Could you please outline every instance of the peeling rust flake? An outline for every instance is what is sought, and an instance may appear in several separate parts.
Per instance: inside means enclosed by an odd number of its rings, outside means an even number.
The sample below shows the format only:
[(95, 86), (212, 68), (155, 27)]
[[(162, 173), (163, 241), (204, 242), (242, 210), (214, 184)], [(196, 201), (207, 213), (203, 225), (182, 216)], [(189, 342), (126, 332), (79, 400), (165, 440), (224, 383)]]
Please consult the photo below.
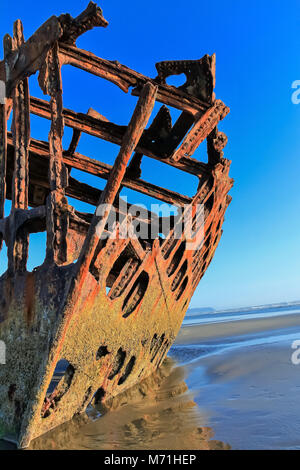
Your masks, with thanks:
[[(158, 76), (150, 78), (116, 62), (101, 58), (76, 46), (76, 38), (95, 27), (106, 27), (108, 23), (97, 5), (92, 2), (75, 18), (67, 14), (51, 17), (26, 41), (21, 20), (15, 22), (12, 35), (4, 38), (4, 59), (0, 64), (0, 78), (6, 81), (6, 102), (0, 105), (0, 250), (7, 247), (7, 269), (0, 277), (0, 340), (6, 344), (6, 364), (0, 367), (0, 437), (14, 439), (20, 447), (27, 447), (32, 440), (83, 412), (90, 403), (108, 404), (118, 395), (145, 379), (161, 365), (176, 337), (193, 294), (210, 263), (221, 237), (225, 212), (231, 200), (228, 194), (234, 182), (229, 176), (230, 161), (223, 157), (228, 138), (217, 127), (230, 111), (223, 102), (215, 97), (215, 56), (206, 55), (199, 60), (167, 61), (156, 64)], [(92, 107), (86, 114), (64, 108), (62, 67), (67, 64), (107, 80), (118, 86), (121, 93), (130, 91), (138, 100), (128, 126), (113, 123)], [(197, 177), (199, 182), (196, 194), (191, 198), (142, 179), (142, 163), (144, 156)], [(116, 144), (120, 148), (112, 166), (76, 151), (82, 133)], [(177, 207), (178, 214), (163, 217), (132, 202), (135, 209), (119, 195), (123, 187)], [(44, 262), (29, 273), (27, 265), (31, 234), (45, 232), (46, 244)], [(51, 122), (48, 142), (31, 138), (30, 121), (32, 113)], [(103, 191), (73, 177), (72, 168), (105, 180), (106, 184)], [(28, 78), (37, 72), (42, 92), (49, 96), (49, 102), (30, 95)], [(95, 215), (81, 212), (69, 203), (68, 197), (94, 205)], [(166, 84), (166, 77), (182, 73), (186, 74), (186, 83), (178, 88)], [(193, 158), (194, 152), (206, 141), (207, 164)], [(74, 130), (69, 147), (64, 150), (62, 140), (65, 126)], [(172, 123), (170, 108), (181, 110), (178, 119)], [(192, 235), (178, 231), (186, 222), (193, 230)], [(4, 212), (5, 200), (12, 200), (10, 214)], [(7, 130), (7, 123), (12, 110), (12, 128)], [(154, 112), (156, 102), (162, 103), (160, 109)]]

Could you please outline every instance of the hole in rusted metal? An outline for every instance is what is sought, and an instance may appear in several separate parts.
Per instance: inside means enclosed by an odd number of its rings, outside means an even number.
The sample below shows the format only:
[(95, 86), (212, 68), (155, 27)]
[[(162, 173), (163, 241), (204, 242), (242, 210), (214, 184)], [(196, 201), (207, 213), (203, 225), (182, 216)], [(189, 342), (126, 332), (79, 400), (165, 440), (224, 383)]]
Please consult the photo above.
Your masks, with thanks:
[[(151, 362), (153, 362), (154, 361), (162, 346), (165, 339), (165, 333), (164, 333), (158, 338), (157, 335), (154, 335), (154, 336), (151, 343), (152, 349), (153, 354), (151, 358)], [(151, 353), (151, 348), (150, 351)]]
[(174, 292), (177, 288), (184, 276), (187, 270), (188, 265), (186, 259), (185, 261), (177, 273), (172, 283), (171, 288), (172, 292)]
[(205, 262), (207, 258), (209, 253), (209, 249), (207, 249), (203, 256), (203, 262)]
[(158, 335), (155, 333), (151, 341), (150, 350), (151, 353), (153, 349), (157, 343)]
[(180, 245), (178, 249), (176, 251), (167, 269), (167, 273), (169, 277), (174, 273), (180, 262), (184, 254), (186, 247), (186, 243), (184, 240)]
[(166, 78), (166, 81), (167, 85), (172, 86), (178, 87), (183, 85), (186, 83), (187, 79), (185, 74), (183, 73), (176, 75), (172, 75)]
[(124, 313), (123, 314), (123, 318), (127, 318), (138, 306), (141, 302), (144, 296), (148, 286), (149, 282), (149, 276), (144, 270), (136, 280), (127, 296), (124, 301), (122, 309)]
[(205, 215), (207, 219), (207, 215), (211, 212), (214, 202), (214, 194), (213, 192), (205, 203)]
[(107, 346), (100, 346), (97, 352), (96, 356), (96, 360), (98, 360), (107, 355), (110, 354), (110, 353), (107, 348)]
[(91, 397), (92, 388), (90, 385), (85, 393), (82, 403), (81, 408), (81, 410), (84, 410), (86, 406), (91, 400), (90, 395)]
[(207, 249), (210, 245), (211, 239), (211, 233), (207, 238), (204, 245)]
[(101, 403), (103, 401), (103, 397), (104, 399), (106, 393), (104, 389), (102, 388), (104, 387), (100, 387), (96, 392), (94, 396), (94, 403), (97, 404)]
[(108, 379), (111, 380), (119, 373), (124, 364), (126, 357), (126, 351), (125, 351), (121, 348), (120, 347), (115, 358), (113, 367)]
[(71, 385), (75, 371), (74, 367), (66, 360), (62, 358), (57, 364), (47, 391), (46, 395), (42, 409), (42, 418), (45, 418), (50, 415), (52, 410), (53, 412), (56, 408), (58, 403), (61, 399), (67, 392)]
[[(123, 250), (123, 251), (113, 265), (107, 277), (106, 284), (106, 292), (110, 299), (113, 300), (121, 295), (124, 290), (130, 281), (130, 280), (140, 265), (140, 261), (134, 252), (130, 244)], [(117, 285), (114, 286), (113, 290), (111, 289), (116, 280), (120, 277)]]
[(186, 288), (188, 281), (188, 277), (186, 277), (182, 283), (179, 289), (178, 293), (176, 297), (177, 302), (181, 297)]
[(166, 339), (163, 344), (160, 351), (160, 354), (157, 361), (157, 367), (159, 367), (162, 363), (166, 353), (170, 346), (169, 340), (167, 339)]
[(122, 385), (127, 379), (131, 373), (135, 364), (136, 359), (135, 356), (132, 356), (125, 369), (125, 371), (123, 375), (121, 377), (118, 382), (118, 385)]
[(171, 241), (168, 240), (168, 244), (166, 250), (164, 247), (163, 251), (164, 255), (164, 259), (167, 259), (170, 255), (174, 248), (178, 240), (174, 239)]

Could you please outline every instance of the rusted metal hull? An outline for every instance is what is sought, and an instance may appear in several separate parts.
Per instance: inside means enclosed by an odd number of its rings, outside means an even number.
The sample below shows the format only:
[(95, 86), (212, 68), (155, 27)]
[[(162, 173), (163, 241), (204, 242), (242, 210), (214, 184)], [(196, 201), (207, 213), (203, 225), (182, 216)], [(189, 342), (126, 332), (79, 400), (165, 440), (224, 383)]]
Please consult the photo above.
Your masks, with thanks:
[[(1, 105), (0, 148), (0, 243), (5, 242), (8, 248), (8, 269), (0, 279), (0, 339), (6, 343), (6, 364), (0, 367), (0, 434), (18, 443), (22, 447), (28, 446), (31, 440), (83, 412), (92, 400), (105, 402), (150, 375), (163, 361), (178, 332), (194, 291), (209, 265), (220, 239), (225, 212), (231, 198), (227, 195), (233, 183), (228, 174), (230, 162), (224, 159), (222, 150), (228, 139), (217, 130), (217, 124), (229, 111), (222, 102), (213, 98), (214, 60), (206, 56), (195, 64), (176, 62), (158, 64), (158, 77), (154, 80), (79, 50), (74, 45), (75, 38), (90, 27), (107, 25), (100, 10), (91, 4), (84, 13), (75, 19), (63, 16), (48, 20), (46, 27), (51, 33), (45, 42), (43, 25), (32, 41), (24, 42), (20, 23), (16, 22), (13, 41), (6, 40), (7, 48), (5, 59), (7, 92), (6, 105)], [(101, 217), (78, 213), (67, 201), (68, 195), (93, 204), (114, 204), (123, 185), (169, 203), (186, 206), (191, 225), (197, 223), (196, 204), (204, 206), (203, 239), (201, 244), (192, 250), (188, 249), (185, 235), (175, 238), (176, 221), (162, 240), (159, 236), (144, 242), (137, 237), (120, 237), (125, 226), (133, 234), (133, 219), (125, 215), (104, 240), (98, 235), (105, 232), (109, 214)], [(112, 81), (126, 92), (131, 85), (139, 99), (129, 125), (125, 128), (109, 122), (98, 113), (79, 114), (63, 108), (60, 67), (66, 62)], [(139, 164), (144, 154), (199, 177), (199, 189), (192, 199), (141, 180)], [(76, 153), (81, 131), (121, 145), (113, 167)], [(44, 264), (30, 273), (26, 269), (29, 233), (47, 231), (47, 249)], [(30, 112), (51, 120), (49, 143), (30, 139)], [(108, 180), (104, 191), (82, 184), (70, 176), (70, 167), (83, 170)], [(40, 70), (40, 84), (45, 93), (50, 94), (50, 104), (29, 96), (27, 76)], [(167, 108), (163, 107), (147, 130), (146, 128), (156, 99), (183, 111), (175, 126), (170, 125)], [(186, 89), (167, 86), (164, 81), (169, 74), (181, 73), (182, 69), (188, 74)], [(62, 359), (69, 364), (64, 376), (53, 391), (49, 389), (56, 366)], [(190, 158), (194, 151), (207, 138), (208, 165)], [(63, 125), (71, 126), (74, 131), (70, 148), (64, 152), (62, 145)], [(6, 123), (12, 107), (14, 112), (12, 133), (7, 132)], [(4, 200), (13, 200), (10, 216), (4, 217)], [(38, 43), (39, 55), (31, 47), (34, 42)], [(4, 73), (5, 67), (0, 62), (0, 78)], [(147, 217), (140, 220), (141, 225), (149, 224)], [(158, 234), (162, 221), (157, 218)], [(128, 161), (135, 150), (129, 167)]]

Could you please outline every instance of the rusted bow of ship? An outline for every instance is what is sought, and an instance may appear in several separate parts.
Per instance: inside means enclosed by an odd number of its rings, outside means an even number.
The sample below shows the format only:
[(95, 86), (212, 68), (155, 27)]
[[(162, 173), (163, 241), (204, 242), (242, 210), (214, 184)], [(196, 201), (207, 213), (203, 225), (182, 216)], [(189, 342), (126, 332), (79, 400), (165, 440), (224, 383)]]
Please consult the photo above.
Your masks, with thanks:
[[(228, 175), (230, 162), (222, 156), (228, 138), (216, 127), (230, 110), (214, 96), (215, 57), (206, 55), (201, 60), (169, 61), (156, 64), (157, 76), (152, 79), (114, 61), (106, 60), (76, 46), (76, 38), (95, 27), (108, 25), (100, 9), (92, 2), (76, 19), (68, 15), (52, 16), (25, 42), (21, 20), (15, 22), (12, 36), (4, 36), (4, 58), (0, 65), (0, 83), (6, 94), (0, 105), (0, 249), (7, 249), (7, 269), (0, 278), (0, 341), (5, 347), (5, 364), (0, 364), (0, 435), (24, 447), (33, 439), (85, 410), (91, 402), (106, 401), (148, 376), (161, 364), (177, 334), (194, 291), (210, 263), (221, 236), (224, 214), (230, 201), (228, 194), (233, 182)], [(113, 83), (123, 91), (139, 98), (128, 126), (114, 124), (91, 108), (87, 114), (64, 108), (61, 67), (70, 65)], [(123, 186), (182, 209), (192, 225), (205, 233), (201, 242), (191, 250), (186, 234), (176, 235), (183, 216), (170, 216), (168, 220), (147, 210), (129, 215), (126, 202), (122, 205), (116, 203)], [(153, 159), (199, 178), (198, 190), (192, 198), (142, 180), (141, 163), (144, 158)], [(79, 153), (77, 148), (82, 132), (115, 144), (120, 147), (113, 166)], [(27, 268), (30, 233), (46, 232), (46, 249), (44, 262), (30, 273)], [(113, 205), (118, 217), (113, 229), (109, 229), (112, 210), (92, 215), (78, 211), (68, 203), (68, 197), (100, 207)], [(30, 121), (32, 113), (51, 122), (48, 142), (31, 138)], [(83, 183), (70, 175), (73, 168), (108, 181), (103, 191)], [(30, 95), (28, 81), (37, 72), (40, 87), (49, 100), (43, 100)], [(207, 146), (207, 163), (201, 162), (191, 156), (204, 140)], [(182, 73), (186, 74), (186, 84), (177, 87), (167, 85), (166, 78)], [(64, 126), (74, 130), (68, 149), (62, 148)], [(182, 111), (173, 125), (170, 111), (172, 107)], [(137, 224), (149, 234), (147, 238), (136, 235)], [(200, 204), (204, 211), (203, 224), (199, 223), (199, 213), (196, 209)], [(4, 212), (8, 201), (12, 201), (9, 215)], [(52, 379), (60, 372), (61, 380), (55, 385)], [(154, 117), (155, 102), (163, 103)], [(11, 131), (7, 129), (11, 118)]]

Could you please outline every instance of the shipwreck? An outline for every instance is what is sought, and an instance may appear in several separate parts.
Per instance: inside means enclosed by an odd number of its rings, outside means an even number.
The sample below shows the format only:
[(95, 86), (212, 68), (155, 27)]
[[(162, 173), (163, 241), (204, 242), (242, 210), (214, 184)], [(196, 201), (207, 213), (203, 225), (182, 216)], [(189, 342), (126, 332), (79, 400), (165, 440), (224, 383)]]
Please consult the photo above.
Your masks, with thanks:
[[(106, 402), (146, 378), (159, 367), (176, 337), (193, 293), (212, 259), (221, 236), (225, 212), (232, 198), (228, 194), (233, 182), (229, 175), (230, 161), (224, 158), (223, 150), (227, 142), (227, 136), (218, 130), (218, 124), (230, 111), (214, 94), (215, 74), (215, 57), (206, 55), (201, 60), (168, 61), (156, 63), (157, 77), (149, 78), (115, 61), (106, 60), (76, 46), (76, 39), (90, 29), (108, 25), (99, 7), (92, 2), (76, 19), (67, 14), (51, 17), (25, 42), (21, 20), (15, 22), (12, 36), (4, 36), (4, 57), (0, 64), (0, 83), (5, 93), (0, 105), (0, 249), (7, 248), (7, 270), (0, 276), (0, 341), (6, 348), (5, 364), (0, 364), (0, 437), (16, 442), (19, 447), (27, 447), (31, 440), (85, 411), (90, 403)], [(126, 93), (130, 90), (137, 102), (130, 123), (125, 126), (113, 123), (92, 108), (86, 115), (64, 107), (61, 68), (67, 64), (111, 82)], [(120, 191), (124, 187), (186, 210), (192, 228), (199, 226), (203, 233), (202, 242), (188, 250), (186, 234), (175, 237), (183, 216), (170, 216), (169, 228), (164, 234), (164, 218), (147, 212), (133, 217), (116, 204)], [(144, 158), (154, 159), (198, 178), (200, 186), (192, 198), (141, 179), (141, 163)], [(95, 155), (86, 156), (76, 151), (82, 132), (120, 146), (113, 165), (101, 162)], [(28, 272), (27, 267), (30, 233), (46, 232), (46, 250), (43, 264)], [(30, 119), (32, 114), (49, 121), (50, 129), (48, 142), (31, 137)], [(72, 178), (72, 168), (106, 180), (103, 191)], [(37, 73), (40, 89), (49, 97), (48, 101), (29, 95), (28, 78)], [(68, 203), (68, 197), (95, 205), (95, 214), (81, 213)], [(108, 227), (110, 211), (99, 214), (96, 209), (103, 205), (114, 207), (119, 217), (112, 231)], [(185, 84), (178, 87), (167, 85), (166, 78), (183, 73), (187, 76)], [(194, 151), (205, 141), (207, 146), (207, 163), (193, 157)], [(65, 125), (74, 131), (68, 149), (63, 148), (62, 141)], [(135, 234), (133, 225), (137, 222), (150, 233), (147, 240)], [(54, 387), (53, 380), (59, 363), (66, 366), (60, 380)], [(198, 213), (195, 209), (199, 204), (204, 208), (203, 224), (197, 224)], [(180, 111), (178, 119), (172, 125), (170, 107)], [(9, 214), (5, 214), (5, 204), (9, 199), (12, 205)], [(149, 225), (156, 219), (156, 237)], [(156, 102), (162, 103), (159, 112), (152, 111)], [(119, 236), (128, 228), (128, 237)]]

